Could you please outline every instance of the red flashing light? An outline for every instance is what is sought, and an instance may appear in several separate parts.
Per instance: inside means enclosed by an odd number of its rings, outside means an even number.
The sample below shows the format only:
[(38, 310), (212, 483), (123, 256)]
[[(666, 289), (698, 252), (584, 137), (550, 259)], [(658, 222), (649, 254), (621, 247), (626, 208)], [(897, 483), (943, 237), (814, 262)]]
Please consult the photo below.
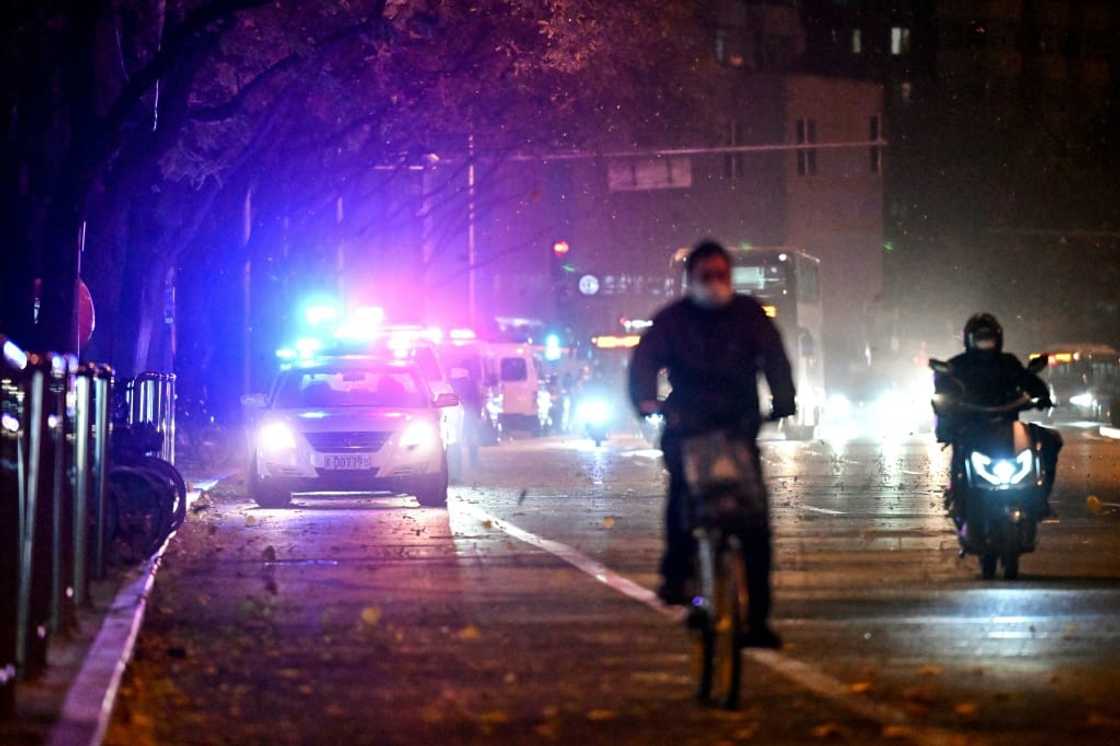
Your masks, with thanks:
[(556, 241), (552, 247), (553, 253), (558, 256), (562, 256), (567, 255), (570, 251), (570, 246), (568, 242), (564, 241)]

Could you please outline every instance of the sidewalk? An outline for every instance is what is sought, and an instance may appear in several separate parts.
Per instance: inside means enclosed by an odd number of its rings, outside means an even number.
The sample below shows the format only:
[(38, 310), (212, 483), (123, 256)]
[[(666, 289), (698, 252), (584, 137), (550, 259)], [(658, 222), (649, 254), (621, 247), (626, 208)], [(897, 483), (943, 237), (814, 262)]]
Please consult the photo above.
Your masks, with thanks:
[[(7, 746), (29, 746), (37, 744), (98, 744), (103, 737), (121, 675), (129, 658), (143, 615), (148, 593), (167, 544), (155, 556), (138, 566), (110, 568), (109, 578), (91, 583), (89, 605), (80, 611), (77, 629), (73, 633), (56, 635), (50, 642), (47, 671), (39, 680), (19, 683), (15, 717), (8, 722), (0, 721), (0, 744)], [(193, 504), (201, 492), (212, 489), (219, 479), (186, 479), (191, 489), (187, 499)]]

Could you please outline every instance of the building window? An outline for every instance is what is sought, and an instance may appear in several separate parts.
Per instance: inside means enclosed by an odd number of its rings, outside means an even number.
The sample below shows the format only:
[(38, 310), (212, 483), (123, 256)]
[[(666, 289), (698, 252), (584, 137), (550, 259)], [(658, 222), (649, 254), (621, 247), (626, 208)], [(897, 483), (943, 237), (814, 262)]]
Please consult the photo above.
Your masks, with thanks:
[(862, 53), (862, 34), (861, 29), (853, 29), (851, 33), (851, 49), (852, 53), (858, 55)]
[[(882, 160), (881, 146), (874, 144), (870, 148), (870, 170), (872, 174), (881, 174)], [(878, 143), (881, 138), (881, 120), (879, 115), (872, 115), (869, 120), (869, 142)]]
[(911, 33), (909, 28), (901, 27), (891, 27), (891, 54), (895, 56), (905, 55), (910, 53)]
[[(729, 179), (734, 178), (743, 178), (745, 174), (744, 154), (740, 152), (724, 154), (724, 177)], [(729, 123), (727, 141), (730, 146), (740, 146), (745, 145), (745, 126), (741, 120), (735, 120)]]
[[(814, 148), (797, 148), (797, 172), (799, 176), (810, 176), (817, 174), (817, 154)], [(795, 123), (795, 140), (797, 145), (815, 144), (817, 141), (816, 120), (797, 119)]]

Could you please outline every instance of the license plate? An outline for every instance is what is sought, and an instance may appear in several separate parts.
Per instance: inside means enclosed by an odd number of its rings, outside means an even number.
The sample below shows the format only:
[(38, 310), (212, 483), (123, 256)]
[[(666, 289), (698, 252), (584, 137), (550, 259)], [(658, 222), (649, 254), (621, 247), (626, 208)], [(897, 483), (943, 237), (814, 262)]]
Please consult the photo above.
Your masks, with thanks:
[(319, 467), (329, 470), (368, 470), (372, 468), (372, 459), (370, 455), (366, 454), (334, 455), (328, 454), (318, 456)]

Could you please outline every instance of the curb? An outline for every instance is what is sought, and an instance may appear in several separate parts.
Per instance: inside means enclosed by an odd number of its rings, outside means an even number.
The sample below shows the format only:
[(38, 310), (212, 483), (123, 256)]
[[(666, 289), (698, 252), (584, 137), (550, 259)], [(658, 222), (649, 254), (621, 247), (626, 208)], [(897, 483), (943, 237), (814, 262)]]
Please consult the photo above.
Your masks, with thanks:
[(1100, 435), (1112, 439), (1120, 440), (1120, 428), (1115, 428), (1103, 425), (1101, 425), (1099, 429)]
[[(49, 746), (99, 746), (104, 738), (110, 722), (123, 674), (132, 657), (146, 610), (147, 601), (163, 556), (177, 532), (172, 532), (158, 550), (142, 567), (138, 576), (127, 582), (115, 595), (99, 631), (66, 695), (58, 722), (53, 727), (46, 741)], [(226, 476), (194, 482), (188, 496), (188, 507), (202, 492), (212, 488)]]

